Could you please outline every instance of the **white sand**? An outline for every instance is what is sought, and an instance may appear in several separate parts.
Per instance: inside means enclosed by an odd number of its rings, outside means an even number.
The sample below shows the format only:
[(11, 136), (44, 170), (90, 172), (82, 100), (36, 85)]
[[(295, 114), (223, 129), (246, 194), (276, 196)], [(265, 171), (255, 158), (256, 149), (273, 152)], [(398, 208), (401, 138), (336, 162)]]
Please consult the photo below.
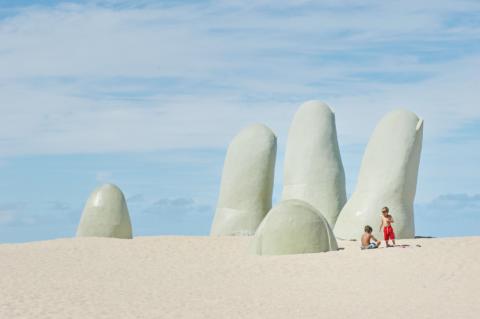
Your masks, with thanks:
[(359, 251), (357, 242), (339, 242), (344, 251), (317, 254), (265, 257), (250, 256), (246, 251), (250, 238), (164, 237), (144, 237), (131, 240), (86, 238), (80, 239), (68, 239), (22, 244), (0, 244), (0, 318), (277, 318), (480, 318), (480, 237), (412, 240), (400, 241), (412, 247)]

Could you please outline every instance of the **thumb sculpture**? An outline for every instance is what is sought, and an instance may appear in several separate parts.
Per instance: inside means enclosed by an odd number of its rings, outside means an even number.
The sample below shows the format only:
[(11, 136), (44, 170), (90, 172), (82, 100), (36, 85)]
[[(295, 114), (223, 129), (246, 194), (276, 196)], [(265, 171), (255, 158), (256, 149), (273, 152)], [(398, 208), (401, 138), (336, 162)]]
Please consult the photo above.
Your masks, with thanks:
[(107, 237), (128, 239), (132, 239), (132, 227), (126, 202), (122, 191), (116, 186), (112, 184), (105, 184), (95, 190), (90, 196), (85, 205), (77, 231), (77, 237)]
[(244, 129), (233, 139), (228, 148), (223, 170), (220, 191), (217, 208), (211, 230), (211, 235), (253, 235), (265, 215), (271, 209), (275, 161), (276, 155), (276, 135), (267, 127), (260, 124), (254, 124)]
[(310, 204), (323, 214), (332, 228), (335, 224), (338, 214), (345, 204), (346, 200), (345, 175), (338, 144), (335, 120), (335, 115), (327, 104), (317, 101), (308, 101), (301, 106), (295, 115), (290, 128), (286, 148), (284, 170), (283, 200), (294, 199), (300, 199)]
[(318, 210), (309, 204), (300, 200), (293, 199), (281, 202), (269, 212), (260, 225), (253, 239), (253, 249), (255, 254), (262, 255), (273, 255), (296, 254), (325, 252), (339, 249), (334, 235), (327, 221)]
[(369, 225), (373, 227), (376, 236), (383, 237), (379, 232), (381, 207), (388, 206), (393, 217), (395, 233), (397, 238), (413, 238), (415, 233), (413, 214), (413, 204), (415, 196), (423, 133), (423, 120), (419, 119), (415, 114), (406, 110), (396, 110), (386, 115), (376, 127), (366, 149), (361, 166), (357, 185), (354, 193), (341, 212), (334, 229), (337, 238), (346, 239), (359, 239), (364, 225)]

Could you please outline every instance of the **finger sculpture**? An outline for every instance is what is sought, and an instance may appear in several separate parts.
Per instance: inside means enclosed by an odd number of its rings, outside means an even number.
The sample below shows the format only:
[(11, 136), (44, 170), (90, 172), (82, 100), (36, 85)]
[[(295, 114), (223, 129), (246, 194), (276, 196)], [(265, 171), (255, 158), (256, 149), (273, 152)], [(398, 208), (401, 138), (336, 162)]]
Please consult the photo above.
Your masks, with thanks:
[(386, 115), (376, 127), (367, 146), (362, 162), (356, 188), (352, 196), (342, 210), (333, 231), (338, 238), (347, 239), (359, 239), (362, 233), (364, 225), (369, 225), (373, 227), (375, 235), (382, 239), (379, 229), (381, 219), (380, 215), (382, 207), (388, 206), (393, 217), (395, 233), (398, 238), (413, 238), (415, 233), (413, 213), (413, 204), (415, 196), (422, 143), (423, 129), (423, 120), (419, 119), (414, 113), (406, 110), (396, 110)]
[(254, 254), (263, 255), (273, 255), (296, 254), (324, 252), (337, 250), (338, 246), (334, 235), (327, 221), (318, 210), (311, 205), (303, 201), (293, 199), (281, 202), (269, 212), (260, 225), (254, 237), (252, 246)]
[(211, 230), (211, 235), (253, 235), (266, 213), (271, 209), (276, 151), (276, 135), (267, 127), (260, 124), (255, 124), (244, 129), (233, 139), (228, 148), (223, 170), (219, 197), (216, 211)]
[(132, 238), (132, 228), (127, 205), (123, 193), (117, 186), (110, 184), (105, 184), (94, 191), (90, 196), (85, 205), (77, 231), (77, 237), (108, 237), (129, 239)]
[(335, 115), (327, 104), (317, 101), (308, 101), (301, 106), (295, 115), (289, 131), (285, 156), (284, 173), (284, 180), (282, 200), (299, 199), (307, 202), (323, 213), (332, 228), (340, 211), (345, 204), (346, 200), (345, 175), (338, 144), (335, 120)]

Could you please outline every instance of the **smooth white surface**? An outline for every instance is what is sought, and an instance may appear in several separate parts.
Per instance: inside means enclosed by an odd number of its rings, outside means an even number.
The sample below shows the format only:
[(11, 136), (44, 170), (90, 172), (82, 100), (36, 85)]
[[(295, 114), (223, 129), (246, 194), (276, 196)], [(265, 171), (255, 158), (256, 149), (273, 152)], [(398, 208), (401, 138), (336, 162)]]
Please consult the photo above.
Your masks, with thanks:
[(340, 211), (346, 202), (345, 175), (338, 144), (334, 114), (328, 105), (319, 101), (308, 101), (301, 106), (295, 115), (289, 131), (285, 156), (284, 173), (284, 182), (282, 200), (295, 199), (304, 200), (323, 213), (332, 228)]
[(123, 193), (117, 186), (110, 184), (105, 184), (95, 190), (90, 196), (85, 205), (77, 231), (77, 237), (108, 237), (129, 239), (132, 238), (132, 228), (127, 205)]
[(270, 211), (259, 226), (253, 240), (252, 247), (255, 254), (262, 255), (279, 255), (292, 254), (313, 253), (330, 251), (338, 249), (337, 243), (332, 231), (327, 221), (318, 210), (311, 205), (301, 200), (292, 199), (281, 202)]
[(254, 124), (242, 130), (229, 145), (224, 165), (218, 203), (211, 230), (211, 235), (253, 235), (258, 226), (271, 207), (276, 151), (276, 135), (267, 127), (260, 124)]
[(413, 204), (415, 196), (423, 133), (423, 121), (410, 111), (404, 110), (396, 110), (386, 115), (376, 127), (367, 146), (363, 159), (355, 191), (341, 212), (334, 229), (337, 238), (346, 239), (359, 239), (363, 231), (364, 226), (368, 224), (373, 227), (374, 233), (379, 239), (383, 239), (383, 233), (379, 232), (381, 217), (381, 207), (388, 206), (395, 222), (393, 227), (397, 238), (414, 238), (415, 232), (413, 213)]

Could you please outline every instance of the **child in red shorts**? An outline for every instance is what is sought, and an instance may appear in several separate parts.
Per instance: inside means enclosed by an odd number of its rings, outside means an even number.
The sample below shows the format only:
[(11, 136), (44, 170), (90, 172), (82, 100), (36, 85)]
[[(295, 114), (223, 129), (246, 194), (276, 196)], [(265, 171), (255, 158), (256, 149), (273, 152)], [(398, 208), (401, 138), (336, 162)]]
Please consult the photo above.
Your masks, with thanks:
[[(383, 227), (384, 238), (387, 246), (387, 247), (391, 247), (395, 246), (395, 236), (392, 225), (390, 224), (394, 223), (393, 217), (389, 214), (389, 210), (388, 207), (383, 207), (382, 210), (381, 223), (380, 227), (380, 231), (381, 233)], [(389, 245), (389, 240), (392, 240), (393, 245)]]

